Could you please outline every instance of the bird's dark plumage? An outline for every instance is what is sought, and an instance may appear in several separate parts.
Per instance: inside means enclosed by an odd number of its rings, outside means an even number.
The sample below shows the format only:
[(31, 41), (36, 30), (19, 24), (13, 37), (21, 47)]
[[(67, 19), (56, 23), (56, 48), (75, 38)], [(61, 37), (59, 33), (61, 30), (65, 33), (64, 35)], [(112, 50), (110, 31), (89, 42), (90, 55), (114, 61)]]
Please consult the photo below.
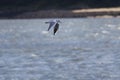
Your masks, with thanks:
[(59, 28), (59, 24), (57, 22), (56, 25), (54, 27), (54, 36), (55, 34)]

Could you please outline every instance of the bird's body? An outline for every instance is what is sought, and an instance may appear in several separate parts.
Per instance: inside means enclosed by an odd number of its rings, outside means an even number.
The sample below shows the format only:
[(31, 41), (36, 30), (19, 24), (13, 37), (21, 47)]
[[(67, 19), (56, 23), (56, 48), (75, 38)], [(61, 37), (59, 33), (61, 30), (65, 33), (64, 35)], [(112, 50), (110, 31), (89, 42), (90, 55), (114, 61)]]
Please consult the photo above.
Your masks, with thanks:
[(48, 32), (53, 26), (54, 28), (53, 32), (54, 30), (54, 36), (55, 34), (58, 30), (59, 28), (59, 24), (60, 20), (52, 20), (44, 23), (49, 23), (49, 25)]
[(59, 24), (57, 22), (54, 28), (54, 36), (55, 34), (59, 28)]

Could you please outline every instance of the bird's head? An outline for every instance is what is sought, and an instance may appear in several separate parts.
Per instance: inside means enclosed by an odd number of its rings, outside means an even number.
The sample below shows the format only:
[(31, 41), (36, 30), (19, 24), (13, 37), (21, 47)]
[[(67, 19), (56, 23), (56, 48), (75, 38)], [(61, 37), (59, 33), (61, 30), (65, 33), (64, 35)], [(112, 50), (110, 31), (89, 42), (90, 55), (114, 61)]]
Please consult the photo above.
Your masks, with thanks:
[(56, 22), (61, 23), (61, 21), (60, 20), (56, 20)]

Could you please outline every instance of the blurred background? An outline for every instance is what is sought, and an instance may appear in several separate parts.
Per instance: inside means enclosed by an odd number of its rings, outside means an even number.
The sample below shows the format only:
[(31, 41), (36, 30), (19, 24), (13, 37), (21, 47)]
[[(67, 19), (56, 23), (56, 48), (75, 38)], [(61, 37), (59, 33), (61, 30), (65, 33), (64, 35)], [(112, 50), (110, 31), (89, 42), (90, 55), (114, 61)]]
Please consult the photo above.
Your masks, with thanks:
[(115, 1), (111, 0), (99, 0), (101, 1), (95, 0), (68, 0), (70, 1), (66, 0), (1, 0), (0, 3), (0, 8), (5, 10), (9, 9), (13, 10), (11, 9), (19, 9), (34, 10), (38, 10), (53, 9), (74, 9), (89, 8), (94, 8), (109, 7), (119, 7), (120, 5), (120, 1), (118, 0), (113, 0)]
[[(27, 18), (31, 17), (32, 19), (32, 17), (35, 18), (39, 17), (39, 18), (43, 17), (41, 18), (48, 17), (66, 17), (66, 14), (70, 13), (69, 14), (71, 13), (69, 12), (66, 13), (66, 11), (74, 10), (79, 9), (84, 9), (99, 8), (104, 8), (119, 7), (120, 5), (120, 0), (99, 0), (101, 1), (95, 0), (68, 0), (70, 1), (66, 0), (1, 0), (0, 3), (0, 17), (3, 18), (1, 17), (6, 18), (12, 18), (21, 14), (25, 13), (29, 14), (27, 13), (28, 11), (30, 16), (26, 17)], [(49, 13), (51, 13), (57, 10), (57, 11), (59, 10), (63, 10), (61, 11), (62, 15), (63, 16), (59, 15), (54, 16), (56, 15), (46, 16), (49, 14), (45, 15), (42, 15), (46, 13), (44, 12), (38, 12), (42, 10), (43, 11), (48, 11), (52, 10), (53, 11)], [(75, 17), (82, 17), (79, 15), (77, 16)], [(116, 14), (119, 15), (119, 13)], [(73, 14), (72, 17), (74, 17)], [(30, 13), (33, 12), (35, 13)], [(19, 18), (21, 17), (20, 15)], [(59, 11), (58, 13), (60, 13)], [(70, 17), (69, 15), (68, 17)], [(38, 13), (40, 14), (37, 14)]]
[[(0, 0), (0, 80), (120, 80), (120, 16), (119, 18), (120, 12), (120, 0)], [(53, 28), (48, 32), (47, 30), (49, 26), (45, 22), (53, 19), (58, 19), (62, 22), (55, 36), (53, 34)]]

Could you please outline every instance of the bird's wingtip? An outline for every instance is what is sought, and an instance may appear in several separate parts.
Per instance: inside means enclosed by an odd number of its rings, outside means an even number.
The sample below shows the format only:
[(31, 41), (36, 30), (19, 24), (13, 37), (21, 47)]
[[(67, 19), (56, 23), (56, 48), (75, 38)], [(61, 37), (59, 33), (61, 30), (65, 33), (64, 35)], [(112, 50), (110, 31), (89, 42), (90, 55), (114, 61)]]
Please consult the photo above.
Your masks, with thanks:
[(50, 22), (45, 22), (46, 24)]

